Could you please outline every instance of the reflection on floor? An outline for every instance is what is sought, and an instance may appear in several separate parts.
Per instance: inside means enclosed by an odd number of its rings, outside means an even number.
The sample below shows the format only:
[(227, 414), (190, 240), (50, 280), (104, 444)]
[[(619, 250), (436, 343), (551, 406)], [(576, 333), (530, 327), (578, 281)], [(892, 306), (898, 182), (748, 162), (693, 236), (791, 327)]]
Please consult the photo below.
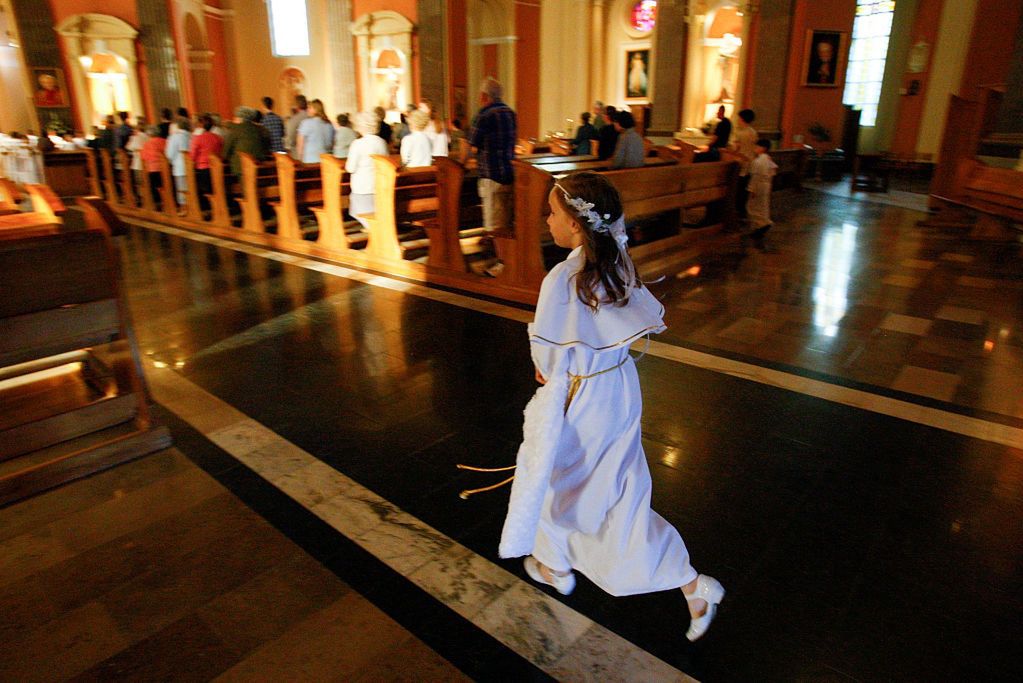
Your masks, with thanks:
[[(26, 635), (21, 650), (44, 662), (61, 653), (92, 678), (165, 671), (153, 660), (166, 651), (178, 674), (207, 679), (269, 647), (282, 671), (331, 646), (298, 624), (321, 624), (308, 615), (348, 598), (356, 615), (379, 609), (384, 645), (408, 644), (406, 680), (443, 679), (461, 672), (478, 680), (584, 679), (601, 655), (621, 667), (601, 679), (628, 678), (652, 656), (701, 680), (822, 679), (1020, 679), (1023, 665), (1011, 656), (1021, 613), (1023, 451), (651, 355), (638, 364), (645, 397), (645, 445), (654, 483), (654, 507), (682, 532), (698, 569), (717, 575), (730, 591), (712, 632), (695, 646), (685, 641), (686, 609), (676, 592), (612, 599), (584, 580), (568, 599), (549, 592), (542, 603), (518, 564), (495, 558), (507, 491), (460, 502), (457, 493), (480, 479), (454, 469), (454, 463), (509, 464), (520, 439), (521, 411), (534, 387), (522, 319), (478, 311), (359, 279), (349, 279), (219, 246), (138, 228), (126, 239), (125, 273), (140, 339), (178, 449), (218, 483), (169, 453), (108, 473), (101, 514), (76, 516), (90, 498), (67, 489), (0, 511), (0, 604), (21, 606), (0, 614), (0, 629)], [(699, 274), (655, 284), (668, 306), (671, 328), (660, 340), (941, 406), (1002, 413), (1001, 421), (1018, 424), (1019, 383), (1008, 398), (995, 382), (1020, 368), (1018, 246), (964, 243), (955, 234), (918, 230), (909, 211), (808, 193), (780, 198), (767, 253), (730, 249), (701, 260)], [(369, 549), (363, 512), (340, 518), (324, 510), (352, 510), (349, 480), (372, 492), (373, 515), (409, 529), (429, 527), (462, 548), (444, 580), (424, 580), (390, 552)], [(293, 622), (260, 631), (259, 607), (223, 584), (223, 574), (288, 576), (292, 569), (330, 595), (319, 596), (299, 577)], [(377, 649), (357, 667), (368, 680), (403, 679), (392, 665), (398, 650)], [(0, 671), (44, 677), (47, 671), (2, 653)], [(466, 569), (502, 577), (493, 591), (465, 581)], [(206, 533), (172, 512), (197, 505)], [(962, 354), (956, 367), (928, 364), (942, 354)], [(207, 614), (232, 623), (231, 633), (208, 625)], [(283, 483), (300, 456), (305, 477)], [(534, 603), (545, 618), (512, 617)], [(90, 586), (75, 603), (62, 596), (78, 585)], [(445, 543), (424, 543), (416, 551), (445, 553)], [(78, 638), (96, 625), (111, 636)], [(47, 597), (58, 577), (71, 587)], [(663, 666), (645, 680), (676, 676)], [(941, 374), (958, 376), (951, 394)], [(299, 649), (289, 659), (279, 642)], [(131, 496), (150, 483), (153, 495)]]

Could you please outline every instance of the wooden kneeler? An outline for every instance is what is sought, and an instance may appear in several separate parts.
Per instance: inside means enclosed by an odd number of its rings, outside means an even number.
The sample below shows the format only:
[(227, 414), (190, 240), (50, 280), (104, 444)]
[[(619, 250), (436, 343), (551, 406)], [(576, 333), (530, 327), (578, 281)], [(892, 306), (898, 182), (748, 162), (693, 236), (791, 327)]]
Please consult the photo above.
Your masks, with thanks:
[(169, 446), (171, 441), (167, 428), (154, 425), (150, 415), (147, 392), (125, 300), (120, 292), (117, 254), (107, 230), (63, 231), (56, 225), (50, 233), (21, 237), (0, 235), (0, 288), (6, 293), (0, 300), (0, 361), (0, 506)]

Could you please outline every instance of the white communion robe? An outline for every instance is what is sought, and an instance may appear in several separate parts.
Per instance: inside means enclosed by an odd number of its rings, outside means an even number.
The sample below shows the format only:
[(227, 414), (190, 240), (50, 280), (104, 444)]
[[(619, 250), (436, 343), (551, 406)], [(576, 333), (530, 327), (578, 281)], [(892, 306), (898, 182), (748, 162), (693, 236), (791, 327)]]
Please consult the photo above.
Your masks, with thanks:
[[(679, 588), (697, 577), (682, 539), (677, 530), (650, 508), (651, 479), (641, 442), (642, 397), (636, 369), (628, 350), (631, 343), (645, 335), (664, 331), (663, 308), (644, 286), (633, 290), (626, 306), (601, 305), (596, 314), (577, 298), (574, 276), (583, 264), (581, 246), (551, 270), (542, 283), (535, 319), (528, 328), (533, 361), (548, 383), (540, 387), (525, 410), (524, 439), (519, 449), (510, 502), (499, 549), (501, 557), (532, 556), (555, 571), (578, 570), (611, 595), (621, 596)], [(567, 407), (573, 375), (584, 377)]]
[(770, 210), (770, 202), (773, 178), (778, 168), (777, 164), (766, 154), (760, 154), (751, 162), (749, 172), (750, 176), (749, 195), (747, 202), (747, 212), (751, 227), (756, 229), (771, 225)]

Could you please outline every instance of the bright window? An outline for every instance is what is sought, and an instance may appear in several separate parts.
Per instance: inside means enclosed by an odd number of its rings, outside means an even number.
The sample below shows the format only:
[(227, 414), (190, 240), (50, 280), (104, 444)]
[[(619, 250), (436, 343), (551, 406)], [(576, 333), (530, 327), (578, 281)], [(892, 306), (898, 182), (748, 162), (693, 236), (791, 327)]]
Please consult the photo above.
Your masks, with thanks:
[(843, 102), (861, 110), (860, 125), (867, 127), (875, 126), (887, 51), (896, 0), (857, 0), (856, 14), (853, 27), (853, 35), (846, 78)]
[(633, 29), (644, 33), (649, 32), (654, 28), (656, 21), (656, 14), (657, 4), (656, 0), (641, 0), (634, 4), (631, 13), (631, 22)]
[(308, 56), (310, 52), (306, 0), (268, 0), (269, 13), (272, 43), (272, 51), (275, 56)]

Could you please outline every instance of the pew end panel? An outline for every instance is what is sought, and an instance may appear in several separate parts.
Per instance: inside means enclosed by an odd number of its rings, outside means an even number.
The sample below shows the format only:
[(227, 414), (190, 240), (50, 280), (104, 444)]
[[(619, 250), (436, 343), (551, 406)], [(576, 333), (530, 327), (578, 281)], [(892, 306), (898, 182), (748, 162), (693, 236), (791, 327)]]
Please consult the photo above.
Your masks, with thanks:
[(7, 332), (0, 339), (0, 401), (6, 406), (0, 415), (0, 506), (169, 445), (168, 431), (153, 424), (127, 307), (120, 291), (117, 255), (109, 235), (101, 230), (89, 229), (12, 239), (0, 238), (0, 283), (7, 294), (0, 303), (0, 322)]

